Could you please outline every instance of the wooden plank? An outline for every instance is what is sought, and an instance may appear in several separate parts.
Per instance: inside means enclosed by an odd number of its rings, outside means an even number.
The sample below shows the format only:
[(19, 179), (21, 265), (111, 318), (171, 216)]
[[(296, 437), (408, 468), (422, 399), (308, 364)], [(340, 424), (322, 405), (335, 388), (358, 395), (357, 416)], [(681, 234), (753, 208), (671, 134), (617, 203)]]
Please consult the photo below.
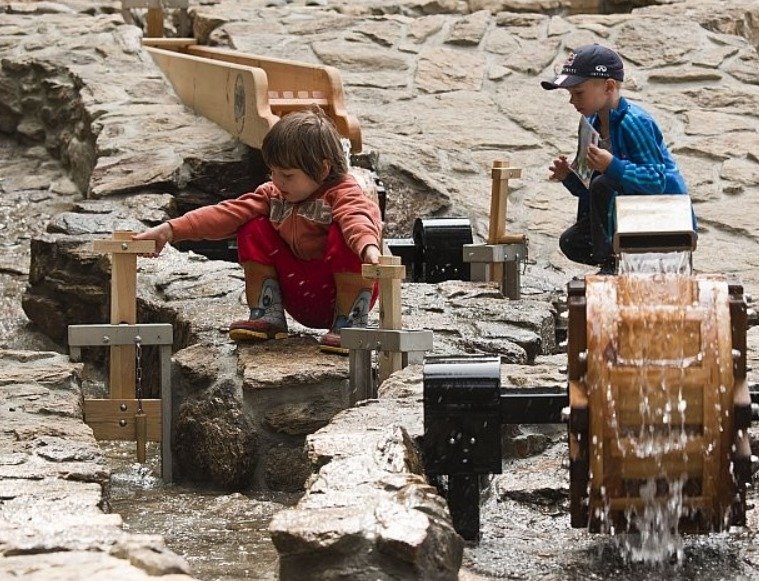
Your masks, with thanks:
[(618, 324), (618, 354), (621, 364), (626, 360), (643, 362), (650, 367), (660, 362), (676, 362), (686, 360), (696, 360), (702, 348), (701, 320), (685, 320), (678, 314), (669, 315), (663, 312), (649, 311), (633, 318), (620, 313), (621, 319)]
[[(632, 497), (628, 498), (611, 498), (609, 504), (609, 509), (613, 511), (623, 511), (629, 508), (640, 510), (646, 507), (647, 503), (644, 499), (637, 497)], [(683, 508), (687, 510), (701, 510), (710, 506), (712, 499), (701, 496), (696, 497), (684, 497), (682, 501)], [(664, 504), (667, 500), (663, 498), (661, 502)]]
[(627, 306), (652, 305), (659, 307), (670, 305), (689, 306), (698, 300), (698, 284), (693, 277), (674, 275), (665, 275), (660, 277), (657, 285), (651, 285), (649, 277), (621, 277), (617, 278), (619, 303), (620, 308)]
[(154, 60), (168, 78), (182, 102), (197, 113), (213, 121), (242, 142), (259, 150), (265, 135), (279, 118), (271, 112), (268, 102), (268, 86), (267, 75), (262, 69), (185, 54), (153, 47), (145, 47)]
[(134, 240), (128, 239), (126, 240), (97, 240), (93, 241), (93, 251), (101, 253), (126, 254), (147, 254), (155, 252), (156, 244), (156, 240)]
[[(509, 167), (509, 160), (498, 160), (493, 162), (491, 173), (492, 184), (491, 189), (490, 222), (489, 221), (488, 240), (488, 244), (495, 244), (505, 234), (505, 227), (508, 193), (508, 180), (500, 179), (500, 172), (496, 178), (496, 172)], [(503, 278), (503, 265), (495, 262), (490, 268), (490, 277), (491, 282), (496, 282), (501, 286)]]
[[(699, 386), (688, 389), (680, 386), (672, 386), (668, 389), (655, 390), (648, 390), (644, 402), (638, 389), (619, 389), (616, 398), (616, 418), (619, 429), (646, 426), (663, 426), (668, 425), (678, 431), (681, 426), (700, 427), (703, 421), (703, 388)], [(682, 399), (685, 403), (685, 409), (680, 411), (679, 407), (681, 389)]]
[[(92, 428), (95, 438), (99, 440), (125, 440), (136, 441), (135, 415), (137, 411), (137, 400), (129, 398), (125, 399), (84, 399), (84, 420)], [(143, 399), (142, 403), (144, 412), (147, 417), (147, 441), (161, 441), (162, 434), (161, 413), (161, 400), (155, 399)]]

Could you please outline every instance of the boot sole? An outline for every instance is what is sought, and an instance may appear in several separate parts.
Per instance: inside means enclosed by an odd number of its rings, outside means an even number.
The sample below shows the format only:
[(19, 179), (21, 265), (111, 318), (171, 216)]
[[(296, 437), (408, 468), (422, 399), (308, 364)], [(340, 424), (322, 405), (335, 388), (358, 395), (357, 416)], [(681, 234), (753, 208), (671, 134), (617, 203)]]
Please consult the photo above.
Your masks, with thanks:
[(349, 349), (342, 347), (338, 347), (327, 345), (320, 345), (319, 347), (320, 351), (327, 353), (332, 353), (342, 355), (349, 355)]
[(285, 332), (281, 332), (277, 333), (272, 337), (263, 332), (259, 332), (243, 329), (233, 329), (229, 331), (229, 338), (236, 342), (257, 341), (264, 341), (272, 339), (276, 340), (279, 339), (286, 339), (289, 335)]

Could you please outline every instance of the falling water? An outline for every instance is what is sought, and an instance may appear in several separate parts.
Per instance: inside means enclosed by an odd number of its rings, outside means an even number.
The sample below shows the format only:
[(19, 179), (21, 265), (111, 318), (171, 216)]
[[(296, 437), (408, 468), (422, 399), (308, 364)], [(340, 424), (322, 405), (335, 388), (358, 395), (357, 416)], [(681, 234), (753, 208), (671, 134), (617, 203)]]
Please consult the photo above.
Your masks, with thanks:
[(657, 253), (621, 253), (619, 263), (619, 274), (623, 275), (628, 274), (675, 274), (690, 275), (692, 271), (692, 254), (689, 250), (679, 252)]
[[(682, 561), (684, 542), (679, 530), (680, 518), (688, 515), (684, 496), (698, 496), (687, 474), (688, 455), (695, 452), (689, 444), (697, 435), (687, 423), (688, 400), (683, 388), (686, 370), (701, 363), (703, 356), (700, 345), (695, 352), (686, 352), (686, 345), (693, 346), (699, 332), (685, 322), (688, 306), (681, 303), (681, 295), (691, 271), (691, 252), (674, 252), (669, 253), (623, 254), (620, 260), (619, 289), (624, 285), (628, 294), (636, 298), (626, 305), (628, 321), (635, 321), (624, 325), (617, 311), (602, 324), (625, 327), (628, 345), (633, 345), (626, 361), (620, 349), (616, 363), (636, 373), (632, 383), (615, 387), (609, 384), (605, 386), (605, 394), (611, 414), (609, 424), (616, 433), (617, 445), (625, 462), (634, 463), (636, 459), (653, 459), (657, 471), (645, 478), (623, 480), (624, 495), (635, 500), (624, 511), (628, 529), (615, 532), (609, 518), (607, 490), (602, 489), (606, 508), (601, 516), (608, 532), (617, 533), (616, 540), (623, 556), (627, 561), (652, 564)], [(622, 421), (618, 418), (619, 402), (613, 399), (624, 389), (637, 389), (639, 406), (634, 421)], [(658, 316), (649, 316), (659, 308), (666, 315), (666, 331), (662, 332), (662, 325)], [(717, 454), (715, 450), (698, 450), (703, 455)], [(682, 458), (681, 465), (672, 458)], [(697, 298), (691, 307), (699, 305)], [(709, 324), (709, 316), (703, 323)]]

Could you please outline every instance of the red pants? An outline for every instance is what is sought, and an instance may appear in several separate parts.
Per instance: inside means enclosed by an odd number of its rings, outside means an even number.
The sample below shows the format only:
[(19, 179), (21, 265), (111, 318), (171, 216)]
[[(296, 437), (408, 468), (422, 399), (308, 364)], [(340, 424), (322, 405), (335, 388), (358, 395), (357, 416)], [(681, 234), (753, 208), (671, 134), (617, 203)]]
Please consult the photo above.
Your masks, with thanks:
[[(333, 223), (328, 230), (324, 257), (320, 259), (304, 260), (295, 256), (290, 248), (279, 235), (267, 217), (259, 217), (245, 224), (237, 233), (239, 262), (252, 262), (273, 266), (276, 270), (285, 309), (296, 321), (307, 327), (329, 329), (333, 323), (335, 312), (336, 290), (334, 273), (351, 272), (361, 274), (362, 262), (346, 243), (338, 225)], [(376, 301), (378, 286), (374, 284), (371, 305)]]

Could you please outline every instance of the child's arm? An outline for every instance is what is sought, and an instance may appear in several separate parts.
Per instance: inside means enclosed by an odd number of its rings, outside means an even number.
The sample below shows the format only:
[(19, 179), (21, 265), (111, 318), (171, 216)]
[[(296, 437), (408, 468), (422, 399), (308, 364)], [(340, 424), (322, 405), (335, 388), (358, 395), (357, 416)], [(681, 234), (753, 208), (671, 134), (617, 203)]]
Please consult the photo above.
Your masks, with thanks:
[(332, 218), (338, 224), (349, 247), (365, 262), (375, 263), (374, 258), (379, 261), (379, 242), (381, 230), (381, 220), (379, 208), (362, 190), (355, 182), (351, 180), (337, 186), (329, 202), (332, 207)]
[(269, 216), (269, 200), (274, 187), (270, 181), (258, 187), (255, 191), (244, 194), (238, 198), (231, 200), (226, 200), (217, 204), (203, 207), (189, 212), (182, 216), (169, 221), (173, 234), (173, 241), (190, 240), (222, 240), (233, 236), (242, 225), (259, 216)]
[(663, 154), (658, 144), (662, 141), (661, 133), (653, 120), (645, 117), (640, 117), (628, 114), (624, 119), (621, 126), (622, 134), (628, 155), (626, 160), (614, 155), (605, 171), (606, 175), (619, 184), (622, 191), (626, 193), (661, 194), (665, 192), (666, 180), (666, 166)]

